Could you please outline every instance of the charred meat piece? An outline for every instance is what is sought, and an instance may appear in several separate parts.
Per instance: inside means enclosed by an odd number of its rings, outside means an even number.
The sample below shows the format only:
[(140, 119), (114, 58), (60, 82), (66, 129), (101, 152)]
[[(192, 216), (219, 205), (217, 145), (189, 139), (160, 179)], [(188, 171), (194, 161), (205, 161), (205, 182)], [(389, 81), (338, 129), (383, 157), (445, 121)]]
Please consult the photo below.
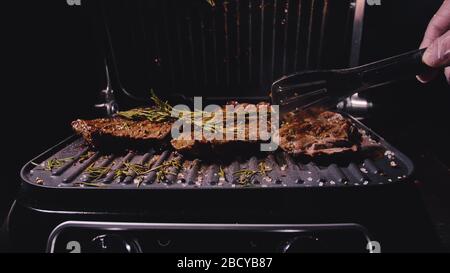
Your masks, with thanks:
[(171, 123), (165, 122), (158, 123), (146, 120), (136, 121), (126, 119), (118, 117), (113, 118), (105, 118), (89, 120), (77, 120), (72, 122), (72, 128), (86, 140), (90, 144), (94, 146), (100, 146), (105, 142), (109, 143), (123, 141), (140, 141), (161, 140), (167, 137), (171, 129)]
[(282, 125), (279, 131), (280, 141), (280, 147), (285, 151), (294, 155), (307, 155), (311, 156), (328, 155), (349, 152), (354, 152), (358, 150), (361, 140), (361, 136), (357, 129), (352, 124), (349, 120), (345, 119), (341, 114), (326, 111), (321, 113), (304, 113), (293, 115)]

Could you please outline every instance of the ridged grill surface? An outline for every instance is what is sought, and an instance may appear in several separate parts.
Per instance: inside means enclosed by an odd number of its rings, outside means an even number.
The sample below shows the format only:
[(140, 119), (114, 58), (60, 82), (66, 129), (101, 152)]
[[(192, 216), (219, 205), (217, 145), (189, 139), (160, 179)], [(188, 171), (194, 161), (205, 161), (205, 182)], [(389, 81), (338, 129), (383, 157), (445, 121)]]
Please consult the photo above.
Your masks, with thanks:
[[(144, 189), (161, 188), (229, 188), (256, 187), (332, 187), (359, 186), (392, 183), (404, 180), (412, 173), (412, 167), (408, 159), (402, 154), (392, 148), (383, 140), (366, 132), (373, 151), (362, 151), (352, 158), (340, 158), (320, 161), (295, 158), (281, 151), (256, 155), (244, 156), (237, 154), (231, 154), (232, 160), (219, 160), (223, 155), (212, 155), (208, 158), (189, 158), (171, 150), (158, 150), (151, 148), (146, 151), (125, 151), (115, 154), (109, 154), (87, 148), (82, 138), (75, 137), (67, 141), (38, 157), (25, 166), (23, 176), (30, 183), (52, 187), (136, 188)], [(127, 174), (117, 175), (117, 170), (126, 168), (127, 164), (146, 165), (146, 172), (140, 174), (127, 169)], [(51, 170), (47, 168), (48, 162), (55, 159), (64, 159), (64, 163)], [(174, 162), (178, 163), (165, 167), (165, 174), (162, 178), (158, 176), (158, 167), (168, 162)], [(88, 172), (89, 168), (98, 168), (104, 170), (102, 174), (94, 178)], [(239, 175), (243, 171), (252, 173), (248, 177)]]

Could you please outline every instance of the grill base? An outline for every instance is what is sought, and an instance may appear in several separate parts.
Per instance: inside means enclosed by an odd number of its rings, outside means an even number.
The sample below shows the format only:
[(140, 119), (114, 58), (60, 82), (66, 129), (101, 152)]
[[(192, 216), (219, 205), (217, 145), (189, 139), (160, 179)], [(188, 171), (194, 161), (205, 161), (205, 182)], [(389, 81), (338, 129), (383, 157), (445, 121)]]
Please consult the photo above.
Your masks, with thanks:
[[(120, 189), (121, 195), (108, 192), (97, 192), (93, 196), (92, 191), (81, 191), (75, 195), (73, 190), (62, 194), (46, 191), (46, 195), (34, 195), (22, 188), (21, 196), (14, 205), (8, 219), (9, 234), (16, 251), (45, 251), (48, 237), (55, 227), (65, 221), (95, 221), (118, 222), (159, 223), (245, 224), (315, 224), (356, 223), (366, 228), (372, 239), (381, 243), (383, 252), (412, 252), (439, 251), (439, 244), (418, 193), (413, 183), (406, 183), (369, 187), (342, 188), (280, 189), (235, 190), (171, 191), (135, 191), (133, 195)], [(400, 195), (403, 202), (397, 202)], [(32, 225), (34, 232), (29, 232)], [(196, 251), (194, 246), (191, 251)]]

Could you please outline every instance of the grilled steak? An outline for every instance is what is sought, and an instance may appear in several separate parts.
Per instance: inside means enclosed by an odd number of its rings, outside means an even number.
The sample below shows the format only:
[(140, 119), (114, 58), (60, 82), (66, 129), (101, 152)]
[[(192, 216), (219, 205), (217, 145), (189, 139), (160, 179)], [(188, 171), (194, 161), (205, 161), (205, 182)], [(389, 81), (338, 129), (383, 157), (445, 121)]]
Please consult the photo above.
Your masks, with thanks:
[(259, 139), (255, 140), (250, 140), (247, 133), (245, 140), (240, 140), (235, 137), (235, 140), (208, 140), (204, 138), (202, 140), (186, 139), (182, 137), (189, 138), (187, 134), (183, 134), (178, 138), (171, 140), (171, 144), (173, 148), (180, 152), (188, 152), (194, 154), (205, 154), (213, 152), (216, 153), (220, 153), (232, 150), (238, 150), (243, 151), (240, 149), (250, 150), (257, 147), (256, 145), (261, 141)]
[[(348, 152), (357, 151), (361, 142), (361, 136), (351, 122), (338, 113), (318, 110), (314, 111), (292, 114), (286, 118), (279, 131), (280, 148), (293, 155), (305, 155), (314, 156), (326, 154), (337, 154)], [(120, 117), (89, 120), (77, 120), (72, 122), (73, 129), (84, 138), (86, 142), (96, 147), (132, 146), (136, 144), (147, 144), (156, 141), (160, 143), (167, 138), (171, 131), (172, 122), (153, 122), (146, 119), (132, 119)], [(260, 107), (266, 103), (262, 103), (255, 106), (259, 115), (252, 120), (247, 115), (246, 122), (227, 129), (225, 121), (218, 114), (217, 127), (223, 135), (223, 140), (214, 139), (208, 140), (204, 137), (200, 140), (195, 140), (193, 132), (182, 133), (179, 137), (170, 141), (173, 148), (181, 152), (187, 152), (198, 155), (211, 153), (228, 154), (230, 150), (237, 150), (241, 153), (245, 151), (254, 151), (262, 140), (258, 131), (249, 130), (250, 124), (259, 124)], [(227, 130), (233, 130), (234, 139), (226, 139)], [(238, 139), (238, 133), (244, 132), (243, 139)], [(241, 111), (249, 104), (241, 104), (242, 108), (237, 108)], [(270, 118), (267, 122), (267, 128), (270, 129)], [(225, 110), (222, 117), (226, 116)]]
[(163, 122), (159, 123), (151, 122), (147, 120), (135, 121), (117, 117), (115, 118), (106, 118), (90, 120), (77, 120), (72, 122), (72, 128), (79, 134), (83, 136), (86, 141), (94, 146), (99, 146), (105, 143), (113, 143), (130, 141), (132, 142), (141, 141), (161, 140), (167, 137), (171, 129), (171, 123)]
[[(255, 122), (254, 124), (259, 124), (259, 116), (254, 120), (248, 120), (243, 124), (237, 124), (237, 120), (235, 118), (235, 126), (226, 129), (225, 120), (219, 120), (220, 126), (218, 126), (223, 133), (223, 140), (216, 139), (208, 140), (204, 137), (200, 140), (194, 138), (193, 130), (191, 133), (183, 133), (177, 138), (171, 140), (171, 144), (173, 148), (180, 152), (188, 152), (194, 154), (207, 154), (212, 152), (217, 153), (227, 152), (231, 149), (240, 151), (245, 150), (252, 150), (259, 146), (255, 145), (261, 142), (261, 140), (258, 131), (249, 130), (249, 124)], [(242, 106), (242, 108), (237, 108), (238, 112), (243, 110), (251, 104), (239, 104), (236, 102), (231, 102), (228, 104), (232, 104), (235, 106)], [(233, 140), (226, 139), (226, 134), (227, 130), (233, 130), (234, 138)], [(255, 104), (258, 114), (261, 106), (270, 106), (266, 103), (260, 103), (256, 105)], [(243, 132), (244, 136), (239, 139), (238, 132)], [(270, 119), (267, 124), (269, 130), (270, 128)], [(224, 108), (223, 116), (225, 119), (226, 113)]]
[(352, 125), (350, 121), (346, 119), (340, 114), (327, 111), (320, 113), (316, 112), (293, 115), (282, 125), (279, 131), (280, 141), (280, 147), (285, 151), (296, 156), (301, 154), (310, 156), (327, 155), (348, 152), (353, 152), (358, 150), (361, 140), (361, 136), (356, 128)]

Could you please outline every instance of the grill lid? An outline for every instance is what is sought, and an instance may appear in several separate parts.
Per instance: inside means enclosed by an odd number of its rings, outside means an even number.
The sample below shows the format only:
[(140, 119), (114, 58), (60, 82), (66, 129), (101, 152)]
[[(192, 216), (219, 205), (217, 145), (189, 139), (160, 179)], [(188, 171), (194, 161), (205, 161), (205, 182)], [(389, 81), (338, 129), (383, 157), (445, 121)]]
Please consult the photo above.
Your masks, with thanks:
[(352, 35), (356, 0), (333, 1), (327, 0), (215, 0), (215, 6), (210, 5), (207, 0), (121, 1), (96, 1), (90, 4), (103, 45), (108, 66), (114, 79), (114, 90), (121, 90), (138, 97), (147, 98), (149, 89), (153, 88), (162, 94), (178, 92), (187, 95), (201, 95), (214, 96), (226, 94), (230, 96), (256, 96), (267, 95), (271, 82), (282, 75), (306, 69), (344, 68), (349, 66), (352, 43)]

